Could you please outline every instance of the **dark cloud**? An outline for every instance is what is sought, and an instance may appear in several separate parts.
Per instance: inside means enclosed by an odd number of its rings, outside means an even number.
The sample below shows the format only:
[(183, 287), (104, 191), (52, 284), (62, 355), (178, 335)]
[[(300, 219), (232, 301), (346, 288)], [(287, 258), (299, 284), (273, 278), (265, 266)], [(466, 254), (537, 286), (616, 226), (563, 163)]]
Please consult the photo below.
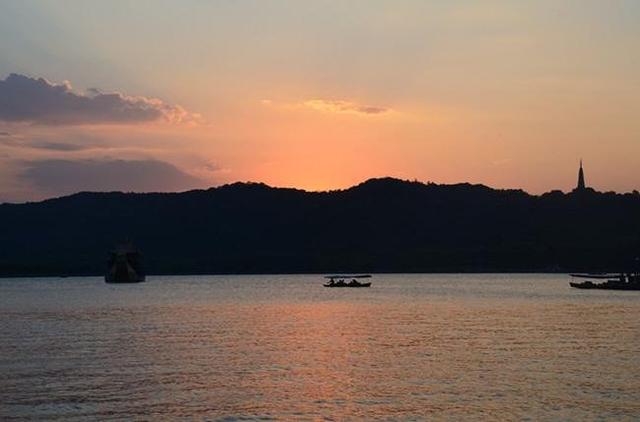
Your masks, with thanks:
[(169, 163), (155, 160), (115, 160), (111, 159), (97, 160), (78, 160), (48, 159), (50, 160), (33, 161), (26, 163), (26, 168), (22, 175), (22, 179), (44, 193), (56, 195), (64, 195), (82, 191), (127, 191), (146, 192), (179, 191), (202, 187), (206, 184), (203, 181), (184, 172)]
[(91, 146), (66, 143), (46, 141), (33, 141), (28, 144), (28, 147), (36, 149), (43, 149), (47, 150), (67, 152), (87, 150), (94, 148)]
[(65, 152), (79, 151), (96, 148), (92, 145), (84, 145), (69, 143), (40, 140), (26, 140), (9, 137), (0, 139), (0, 145), (2, 145), (14, 148), (19, 148), (38, 149)]
[(74, 93), (69, 83), (53, 84), (42, 78), (34, 78), (17, 74), (11, 74), (5, 79), (0, 81), (0, 120), (15, 122), (28, 122), (40, 124), (69, 125), (100, 123), (134, 123), (161, 120), (176, 122), (192, 121), (195, 116), (178, 106), (169, 105), (159, 100), (142, 97), (132, 97), (117, 93), (104, 93), (94, 88), (88, 90), (87, 95)]
[(0, 132), (0, 137), (10, 137), (12, 136), (9, 132), (1, 131)]

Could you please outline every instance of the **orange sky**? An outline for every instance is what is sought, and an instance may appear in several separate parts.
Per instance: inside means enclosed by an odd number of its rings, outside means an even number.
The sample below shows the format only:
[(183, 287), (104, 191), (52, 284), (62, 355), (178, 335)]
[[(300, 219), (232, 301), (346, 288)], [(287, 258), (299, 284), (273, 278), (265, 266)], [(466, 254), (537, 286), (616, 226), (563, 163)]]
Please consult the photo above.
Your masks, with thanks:
[(372, 177), (390, 176), (442, 183), (471, 182), (502, 188), (522, 188), (533, 193), (574, 188), (579, 158), (584, 158), (588, 184), (599, 190), (629, 191), (640, 187), (640, 4), (632, 0), (594, 1), (399, 1), (307, 2), (287, 1), (90, 3), (70, 0), (63, 9), (57, 1), (26, 1), (7, 4), (1, 16), (0, 59), (0, 202), (38, 199), (85, 190), (182, 190), (248, 180), (315, 190), (344, 188)]

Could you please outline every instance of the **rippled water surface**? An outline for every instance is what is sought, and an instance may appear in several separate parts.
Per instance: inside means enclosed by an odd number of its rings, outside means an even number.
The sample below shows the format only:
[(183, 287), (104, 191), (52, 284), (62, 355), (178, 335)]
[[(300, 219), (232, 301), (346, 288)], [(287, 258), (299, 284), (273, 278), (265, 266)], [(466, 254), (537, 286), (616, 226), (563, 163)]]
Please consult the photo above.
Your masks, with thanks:
[(186, 419), (207, 420), (373, 420), (476, 419), (499, 420), (632, 420), (640, 418), (640, 292), (582, 291), (569, 288), (567, 277), (560, 275), (377, 275), (370, 289), (325, 289), (321, 277), (315, 275), (150, 277), (146, 284), (110, 286), (98, 278), (36, 279), (0, 279), (0, 420), (131, 420)]

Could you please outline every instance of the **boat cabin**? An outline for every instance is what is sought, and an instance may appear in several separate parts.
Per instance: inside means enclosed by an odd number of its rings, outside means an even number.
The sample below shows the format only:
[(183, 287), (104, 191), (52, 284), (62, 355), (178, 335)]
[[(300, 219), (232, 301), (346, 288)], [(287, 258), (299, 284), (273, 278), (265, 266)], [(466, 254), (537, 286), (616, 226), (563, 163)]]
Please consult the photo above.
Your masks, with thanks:
[(371, 282), (362, 282), (358, 280), (373, 277), (369, 274), (361, 274), (359, 275), (329, 275), (324, 277), (330, 281), (323, 286), (327, 287), (371, 287)]

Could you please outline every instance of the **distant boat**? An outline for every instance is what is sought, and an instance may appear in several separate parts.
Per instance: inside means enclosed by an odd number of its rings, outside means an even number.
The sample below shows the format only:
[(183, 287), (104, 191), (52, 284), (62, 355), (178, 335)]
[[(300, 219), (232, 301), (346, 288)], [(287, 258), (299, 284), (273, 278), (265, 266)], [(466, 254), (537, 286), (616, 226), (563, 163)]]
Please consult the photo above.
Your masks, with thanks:
[(601, 283), (595, 283), (589, 280), (580, 283), (574, 282), (569, 283), (571, 287), (582, 289), (593, 289), (616, 290), (640, 290), (640, 272), (635, 272), (633, 273), (597, 274), (571, 274), (572, 277), (581, 278), (602, 279), (606, 279), (606, 281)]
[(569, 276), (576, 278), (601, 279), (610, 279), (619, 277), (619, 273), (573, 273)]
[[(360, 282), (356, 279), (371, 278), (372, 276), (368, 274), (363, 275), (333, 275), (325, 276), (326, 279), (329, 279), (329, 283), (323, 284), (324, 287), (335, 288), (341, 287), (350, 288), (370, 287), (372, 282)], [(350, 282), (346, 282), (347, 279), (350, 279)]]
[(137, 248), (130, 242), (126, 242), (116, 246), (116, 247), (111, 253), (108, 262), (107, 272), (105, 276), (105, 282), (110, 283), (135, 283), (144, 282), (146, 277), (143, 270), (142, 263), (141, 254)]

